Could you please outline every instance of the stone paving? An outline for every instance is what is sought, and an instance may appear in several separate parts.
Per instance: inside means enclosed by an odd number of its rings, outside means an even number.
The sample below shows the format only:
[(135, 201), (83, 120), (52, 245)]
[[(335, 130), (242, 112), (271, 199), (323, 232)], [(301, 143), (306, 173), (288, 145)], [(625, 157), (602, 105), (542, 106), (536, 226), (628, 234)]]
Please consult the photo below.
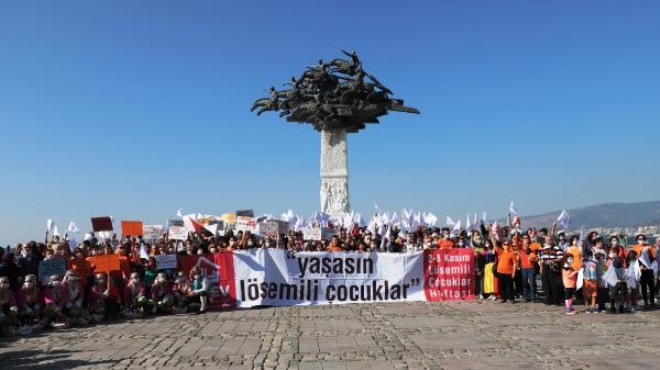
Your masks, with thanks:
[(166, 316), (140, 320), (117, 321), (85, 328), (43, 332), (29, 337), (0, 338), (0, 369), (61, 369), (84, 368), (140, 369), (186, 369), (200, 367), (219, 369), (434, 369), (551, 368), (643, 369), (655, 368), (660, 351), (660, 310), (619, 315), (593, 314), (564, 315), (562, 307), (533, 304), (510, 304), (476, 301), (472, 302), (440, 303), (362, 304), (340, 306), (264, 308), (190, 316)]

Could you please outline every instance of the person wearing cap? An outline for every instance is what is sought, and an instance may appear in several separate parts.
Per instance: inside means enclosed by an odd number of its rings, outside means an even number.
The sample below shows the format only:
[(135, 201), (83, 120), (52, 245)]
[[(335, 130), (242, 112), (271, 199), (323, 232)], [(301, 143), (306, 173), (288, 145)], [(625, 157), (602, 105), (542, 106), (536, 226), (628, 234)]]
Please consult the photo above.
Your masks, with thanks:
[(639, 258), (639, 266), (641, 270), (641, 276), (640, 280), (641, 292), (644, 303), (644, 308), (649, 309), (655, 306), (655, 276), (654, 271), (650, 268), (652, 262), (656, 260), (657, 252), (654, 246), (647, 243), (646, 236), (641, 234), (637, 236), (637, 244), (630, 249), (635, 252)]

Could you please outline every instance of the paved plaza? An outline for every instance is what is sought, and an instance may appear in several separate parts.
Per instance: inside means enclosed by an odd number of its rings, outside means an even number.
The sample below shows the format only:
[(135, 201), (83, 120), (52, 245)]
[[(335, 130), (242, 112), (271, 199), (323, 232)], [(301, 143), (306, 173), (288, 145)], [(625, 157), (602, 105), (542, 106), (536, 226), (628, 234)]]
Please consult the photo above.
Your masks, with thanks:
[(565, 316), (561, 307), (538, 304), (503, 304), (491, 302), (360, 304), (340, 306), (269, 308), (210, 313), (194, 316), (167, 316), (141, 320), (118, 321), (86, 328), (44, 332), (28, 337), (0, 339), (0, 369), (60, 369), (83, 368), (141, 369), (184, 369), (198, 367), (221, 369), (427, 369), (560, 368), (655, 368), (660, 351), (660, 311), (616, 315), (600, 314)]

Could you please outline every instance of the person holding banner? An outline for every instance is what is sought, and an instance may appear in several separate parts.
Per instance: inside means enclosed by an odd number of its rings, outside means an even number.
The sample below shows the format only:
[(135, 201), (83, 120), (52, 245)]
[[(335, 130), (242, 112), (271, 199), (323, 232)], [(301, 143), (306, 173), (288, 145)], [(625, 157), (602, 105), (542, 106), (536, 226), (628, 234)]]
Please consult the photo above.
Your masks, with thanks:
[(120, 313), (121, 303), (121, 296), (118, 288), (114, 284), (108, 273), (98, 273), (95, 277), (95, 283), (91, 290), (90, 301), (90, 312), (94, 321), (97, 322), (110, 315)]

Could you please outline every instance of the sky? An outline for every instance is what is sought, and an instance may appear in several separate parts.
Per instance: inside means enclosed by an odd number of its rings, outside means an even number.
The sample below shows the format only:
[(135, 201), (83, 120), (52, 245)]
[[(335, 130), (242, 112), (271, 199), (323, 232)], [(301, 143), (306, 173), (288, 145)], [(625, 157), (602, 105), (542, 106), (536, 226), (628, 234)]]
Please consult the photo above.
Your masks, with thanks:
[(84, 231), (91, 227), (90, 216), (112, 215), (117, 220), (140, 220), (153, 225), (175, 217), (176, 211), (218, 214), (244, 208), (278, 215), (288, 208), (307, 216), (319, 208), (320, 135), (308, 125), (290, 124), (270, 112), (258, 117), (248, 109), (270, 87), (280, 85), (320, 59), (340, 57), (340, 48), (357, 51), (367, 70), (422, 114), (393, 113), (348, 138), (351, 204), (354, 210), (370, 216), (374, 203), (392, 212), (405, 207), (463, 219), (467, 213), (487, 211), (492, 217), (503, 216), (513, 199), (523, 216), (601, 203), (660, 200), (658, 191), (660, 152), (660, 3), (656, 1), (332, 1), (56, 1), (0, 1), (0, 173), (4, 181), (0, 189), (0, 244), (43, 238), (46, 220), (51, 217), (62, 231), (72, 220)]

